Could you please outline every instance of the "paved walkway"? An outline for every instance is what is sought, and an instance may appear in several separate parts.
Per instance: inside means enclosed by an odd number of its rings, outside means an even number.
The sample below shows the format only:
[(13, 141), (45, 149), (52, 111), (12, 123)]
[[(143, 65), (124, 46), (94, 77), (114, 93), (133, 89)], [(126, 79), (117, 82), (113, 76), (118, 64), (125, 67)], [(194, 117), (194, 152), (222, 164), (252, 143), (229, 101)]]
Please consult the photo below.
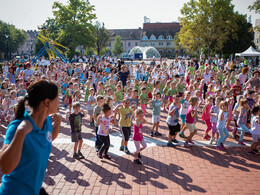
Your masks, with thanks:
[[(218, 151), (206, 141), (202, 139), (205, 127), (200, 121), (197, 125), (199, 132), (194, 138), (196, 142), (192, 149), (182, 147), (183, 139), (177, 137), (180, 142), (180, 146), (173, 148), (166, 147), (168, 131), (165, 123), (166, 113), (162, 113), (160, 131), (164, 135), (152, 138), (148, 135), (151, 128), (151, 111), (149, 110), (146, 117), (149, 122), (144, 129), (144, 134), (148, 147), (142, 153), (142, 157), (143, 165), (137, 165), (133, 164), (133, 155), (126, 155), (118, 150), (120, 139), (117, 126), (111, 133), (111, 147), (109, 151), (112, 156), (112, 160), (102, 160), (97, 157), (94, 147), (94, 130), (88, 126), (89, 121), (84, 119), (83, 135), (84, 139), (84, 144), (82, 150), (85, 159), (81, 160), (76, 160), (72, 158), (73, 145), (70, 141), (70, 126), (63, 120), (59, 137), (53, 143), (53, 147), (43, 185), (49, 194), (140, 194), (191, 194), (203, 193), (206, 194), (260, 194), (260, 155), (254, 156), (247, 155), (248, 147), (240, 147), (235, 140), (230, 137), (227, 139), (228, 147), (226, 151)], [(0, 123), (0, 130), (5, 134), (6, 124)], [(250, 134), (245, 137), (246, 143), (250, 144), (251, 140)], [(129, 147), (130, 151), (134, 151), (134, 145), (130, 140)], [(64, 117), (65, 112), (62, 108), (60, 112)]]

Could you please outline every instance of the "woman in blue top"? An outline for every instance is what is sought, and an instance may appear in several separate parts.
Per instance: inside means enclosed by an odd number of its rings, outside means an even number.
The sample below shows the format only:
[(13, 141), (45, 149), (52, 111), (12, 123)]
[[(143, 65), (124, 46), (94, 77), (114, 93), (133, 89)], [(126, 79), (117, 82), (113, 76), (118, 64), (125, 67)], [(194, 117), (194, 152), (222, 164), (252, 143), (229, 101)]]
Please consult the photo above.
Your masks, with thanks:
[[(44, 174), (46, 170), (50, 153), (51, 152), (52, 142), (57, 136), (59, 131), (61, 121), (61, 117), (56, 114), (58, 106), (58, 87), (53, 83), (46, 80), (42, 80), (30, 85), (27, 91), (28, 95), (20, 99), (16, 108), (15, 120), (10, 123), (7, 130), (5, 139), (0, 156), (0, 169), (3, 174), (2, 180), (2, 184), (0, 188), (0, 194), (15, 194), (38, 195), (44, 178)], [(30, 114), (25, 111), (25, 101), (28, 101), (28, 105), (30, 106), (31, 110)]]

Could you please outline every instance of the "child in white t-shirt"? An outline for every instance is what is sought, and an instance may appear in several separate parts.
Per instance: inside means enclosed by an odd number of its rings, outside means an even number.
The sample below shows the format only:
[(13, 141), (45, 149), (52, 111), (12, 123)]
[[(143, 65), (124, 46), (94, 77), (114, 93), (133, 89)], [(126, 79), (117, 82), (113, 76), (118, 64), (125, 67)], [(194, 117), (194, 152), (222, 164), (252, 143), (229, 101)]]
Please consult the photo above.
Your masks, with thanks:
[(257, 154), (260, 152), (257, 149), (257, 147), (260, 143), (260, 106), (256, 106), (252, 108), (252, 113), (253, 115), (251, 121), (251, 129), (250, 131), (252, 135), (253, 141), (252, 145), (251, 143), (250, 152), (249, 150), (248, 154), (253, 155)]

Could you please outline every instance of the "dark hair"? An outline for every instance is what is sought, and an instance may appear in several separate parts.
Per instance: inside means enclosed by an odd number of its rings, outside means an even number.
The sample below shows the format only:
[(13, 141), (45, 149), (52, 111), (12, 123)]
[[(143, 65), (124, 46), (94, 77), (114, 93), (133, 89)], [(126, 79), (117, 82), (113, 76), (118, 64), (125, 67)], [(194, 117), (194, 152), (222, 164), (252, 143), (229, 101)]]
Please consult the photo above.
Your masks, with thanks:
[(260, 109), (260, 106), (254, 106), (252, 109), (252, 114), (256, 114)]
[(103, 114), (104, 113), (105, 113), (111, 110), (111, 108), (108, 103), (104, 103), (102, 107)]
[(25, 108), (25, 102), (27, 99), (28, 103), (28, 104), (31, 108), (36, 109), (40, 104), (40, 103), (46, 99), (48, 99), (52, 100), (56, 98), (58, 94), (58, 88), (56, 84), (50, 81), (46, 80), (41, 80), (29, 86), (27, 91), (28, 95), (19, 99), (16, 109), (15, 115), (15, 119), (18, 119), (23, 117), (24, 116)]

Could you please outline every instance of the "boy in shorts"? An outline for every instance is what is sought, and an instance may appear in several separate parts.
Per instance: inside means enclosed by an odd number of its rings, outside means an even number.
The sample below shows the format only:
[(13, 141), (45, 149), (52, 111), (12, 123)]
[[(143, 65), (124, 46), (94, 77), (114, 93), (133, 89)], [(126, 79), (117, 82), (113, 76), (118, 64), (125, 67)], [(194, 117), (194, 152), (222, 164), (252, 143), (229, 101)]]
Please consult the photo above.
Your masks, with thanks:
[(133, 116), (133, 112), (131, 108), (130, 107), (130, 99), (124, 99), (122, 104), (117, 105), (117, 106), (114, 111), (116, 113), (120, 113), (120, 119), (119, 124), (121, 133), (123, 137), (121, 143), (120, 151), (124, 151), (126, 154), (130, 154), (130, 152), (128, 149), (127, 145), (131, 135), (131, 121)]
[[(162, 103), (161, 99), (161, 95), (160, 92), (156, 92), (155, 94), (155, 98), (154, 100), (150, 100), (149, 103), (152, 110), (152, 119), (153, 125), (151, 133), (150, 131), (150, 136), (153, 137), (154, 135), (161, 136), (161, 132), (160, 134), (158, 131), (160, 120), (160, 115)], [(154, 134), (154, 130), (155, 128), (155, 132)]]
[[(78, 102), (76, 102), (72, 104), (74, 112), (71, 115), (69, 111), (66, 116), (66, 121), (70, 121), (71, 131), (71, 141), (75, 143), (74, 147), (74, 151), (73, 158), (80, 159), (84, 158), (84, 157), (80, 151), (83, 143), (81, 129), (82, 122), (82, 118), (86, 116), (85, 112), (84, 111), (80, 109), (80, 103)], [(78, 153), (77, 151), (78, 148)]]
[(177, 139), (176, 141), (176, 136), (177, 134), (180, 130), (179, 118), (180, 100), (180, 96), (178, 95), (173, 95), (173, 101), (169, 108), (168, 115), (166, 122), (169, 128), (169, 133), (167, 146), (171, 147), (175, 147), (176, 145), (171, 142), (178, 143)]

